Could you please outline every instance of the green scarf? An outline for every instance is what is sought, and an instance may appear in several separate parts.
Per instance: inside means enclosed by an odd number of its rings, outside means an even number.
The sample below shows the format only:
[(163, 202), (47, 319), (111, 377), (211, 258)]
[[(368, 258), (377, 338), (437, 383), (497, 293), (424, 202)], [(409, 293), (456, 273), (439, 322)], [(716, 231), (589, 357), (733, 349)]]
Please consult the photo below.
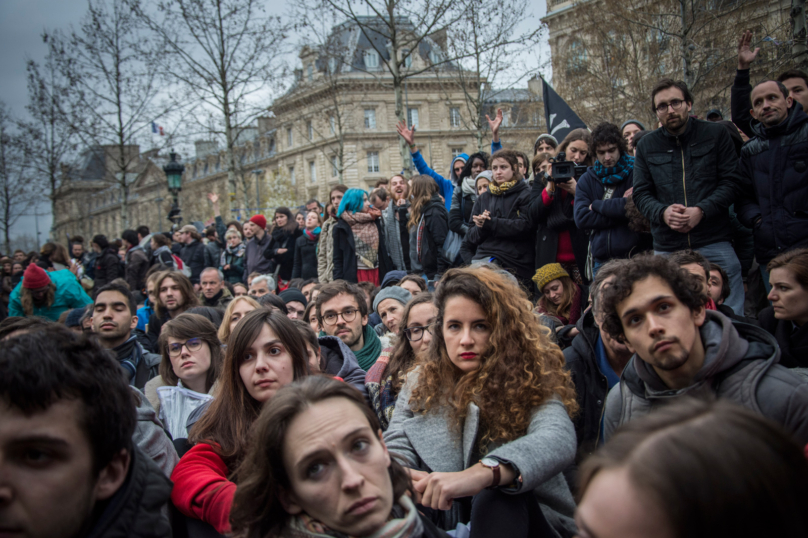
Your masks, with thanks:
[(376, 362), (382, 351), (382, 346), (381, 341), (372, 326), (368, 324), (364, 328), (364, 345), (362, 349), (354, 352), (360, 367), (367, 372), (370, 368)]

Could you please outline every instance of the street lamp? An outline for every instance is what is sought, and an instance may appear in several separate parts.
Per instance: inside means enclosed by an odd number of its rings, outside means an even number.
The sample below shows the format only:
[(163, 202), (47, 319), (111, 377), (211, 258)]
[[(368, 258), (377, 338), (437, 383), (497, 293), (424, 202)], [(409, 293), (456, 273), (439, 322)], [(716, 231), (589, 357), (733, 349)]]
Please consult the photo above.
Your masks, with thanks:
[(182, 220), (180, 209), (178, 203), (178, 194), (182, 189), (182, 175), (184, 171), (184, 166), (176, 161), (177, 155), (173, 150), (170, 154), (170, 160), (163, 168), (167, 179), (168, 189), (173, 198), (173, 204), (167, 219), (174, 223), (174, 227), (177, 228)]

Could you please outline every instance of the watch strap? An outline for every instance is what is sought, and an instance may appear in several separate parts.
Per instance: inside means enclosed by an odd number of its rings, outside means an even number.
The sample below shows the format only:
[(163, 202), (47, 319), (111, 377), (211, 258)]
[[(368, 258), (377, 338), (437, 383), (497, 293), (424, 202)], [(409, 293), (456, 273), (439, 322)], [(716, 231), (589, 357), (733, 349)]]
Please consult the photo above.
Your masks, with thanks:
[(493, 479), (491, 484), (487, 489), (493, 489), (499, 486), (501, 479), (501, 471), (499, 461), (496, 466), (487, 465), (480, 459), (480, 464), (485, 467), (491, 469), (493, 473)]

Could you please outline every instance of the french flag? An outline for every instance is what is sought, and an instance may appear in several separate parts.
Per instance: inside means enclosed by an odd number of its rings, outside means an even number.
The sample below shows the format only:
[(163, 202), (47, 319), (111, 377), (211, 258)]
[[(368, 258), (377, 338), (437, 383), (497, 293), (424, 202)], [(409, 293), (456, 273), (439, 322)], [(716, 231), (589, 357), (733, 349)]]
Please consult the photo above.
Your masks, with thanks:
[(157, 134), (161, 135), (159, 136), (164, 136), (164, 131), (163, 127), (158, 125), (154, 122), (151, 122), (152, 133)]

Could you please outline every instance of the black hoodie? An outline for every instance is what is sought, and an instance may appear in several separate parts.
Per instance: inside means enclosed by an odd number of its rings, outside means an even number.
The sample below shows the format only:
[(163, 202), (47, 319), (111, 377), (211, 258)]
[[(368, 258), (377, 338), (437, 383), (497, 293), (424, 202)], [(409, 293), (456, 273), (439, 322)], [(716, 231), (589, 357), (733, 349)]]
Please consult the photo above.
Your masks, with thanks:
[(421, 212), (424, 224), (423, 235), (420, 242), (420, 262), (424, 272), (430, 280), (435, 279), (436, 275), (442, 275), (449, 266), (449, 263), (441, 253), (442, 248), (449, 232), (448, 219), (449, 215), (439, 195), (435, 194), (422, 208)]

